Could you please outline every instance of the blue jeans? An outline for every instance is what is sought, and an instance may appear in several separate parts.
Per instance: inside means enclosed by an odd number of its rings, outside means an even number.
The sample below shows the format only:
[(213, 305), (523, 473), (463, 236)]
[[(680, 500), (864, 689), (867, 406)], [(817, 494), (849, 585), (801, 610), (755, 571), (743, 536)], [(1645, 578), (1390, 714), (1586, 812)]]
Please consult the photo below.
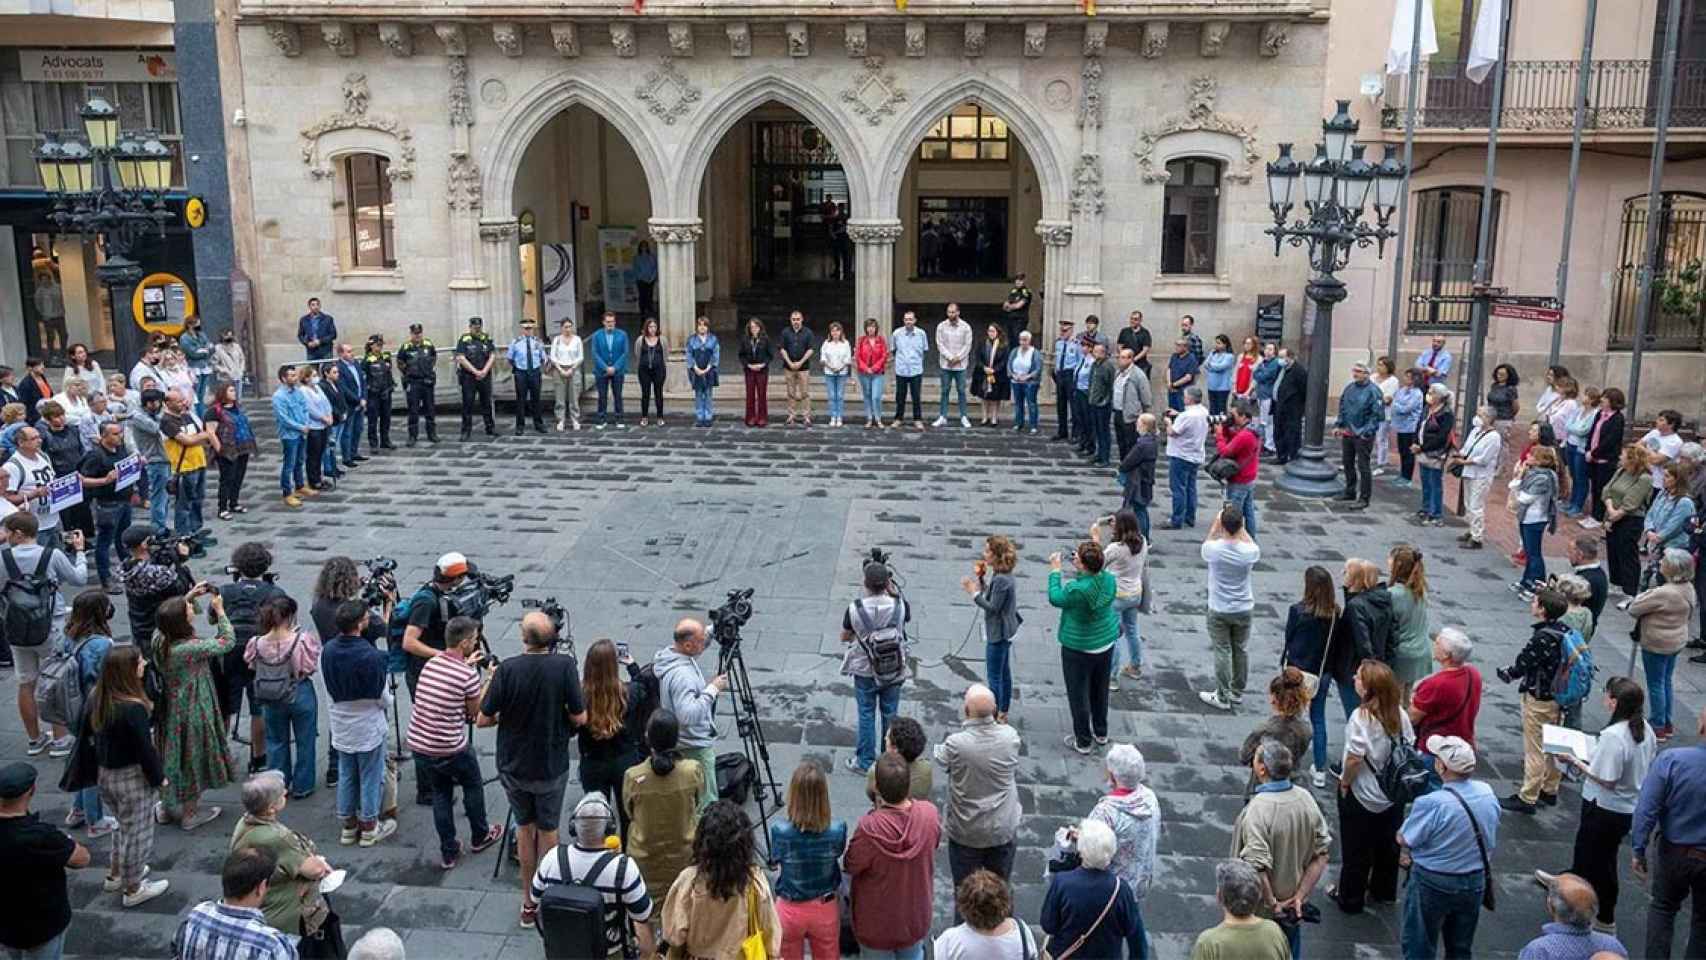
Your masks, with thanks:
[[(861, 769), (869, 769), (875, 761), (882, 738), (886, 733), (889, 722), (897, 714), (901, 688), (899, 684), (879, 690), (877, 682), (873, 677), (854, 676), (854, 685), (858, 716), (858, 725), (855, 760)], [(881, 734), (877, 728), (877, 715), (880, 709), (882, 720)]]
[(304, 473), (305, 439), (300, 437), (293, 439), (281, 438), (281, 460), (280, 479), (282, 495), (287, 496), (305, 484), (305, 477)]
[(966, 396), (966, 370), (940, 370), (941, 393), (939, 407), (939, 416), (944, 418), (948, 415), (949, 395), (949, 387), (953, 384), (957, 389), (958, 414), (963, 420), (967, 415)]
[(103, 818), (104, 814), (98, 786), (79, 790), (75, 793), (73, 805), (74, 809), (82, 811), (90, 824), (96, 823)]
[(336, 789), (336, 805), (338, 816), (347, 820), (357, 818), (363, 826), (373, 824), (378, 818), (386, 769), (385, 759), (386, 746), (383, 741), (374, 748), (364, 753), (341, 751), (337, 752), (338, 783)]
[(213, 377), (211, 371), (195, 375), (194, 383), (195, 395), (194, 400), (197, 416), (205, 416), (205, 403), (208, 386)]
[(1526, 560), (1522, 577), (1524, 582), (1531, 585), (1544, 583), (1546, 573), (1543, 552), (1543, 538), (1547, 523), (1543, 521), (1531, 523), (1521, 523), (1519, 527), (1522, 545), (1526, 555)]
[(1012, 383), (1011, 388), (1014, 406), (1014, 421), (1016, 429), (1028, 426), (1033, 430), (1038, 429), (1039, 412), (1038, 401), (1038, 383), (1032, 382)]
[[(302, 796), (313, 791), (316, 783), (317, 699), (311, 677), (298, 682), (293, 702), (285, 704), (262, 703), (267, 743), (267, 766), (284, 774), (293, 795)], [(292, 736), (294, 732), (295, 752), (292, 757)]]
[(1196, 521), (1197, 499), (1197, 464), (1181, 458), (1169, 456), (1168, 482), (1172, 503), (1171, 521), (1174, 526), (1194, 526)]
[(1411, 868), (1404, 896), (1401, 936), (1402, 956), (1407, 960), (1435, 960), (1438, 942), (1443, 933), (1445, 960), (1468, 960), (1474, 956), (1472, 945), (1481, 909), (1485, 875), (1479, 870), (1466, 874), (1443, 874), (1418, 866)]
[(175, 533), (180, 536), (196, 533), (202, 528), (203, 522), (202, 508), (206, 485), (207, 471), (203, 468), (181, 474), (177, 478), (178, 493), (175, 498)]
[(345, 464), (351, 463), (358, 454), (360, 441), (362, 437), (365, 424), (365, 414), (359, 406), (351, 410), (342, 426), (341, 447), (339, 452)]
[(458, 855), (459, 847), (454, 819), (454, 787), (461, 786), (463, 795), (464, 814), (469, 822), (471, 840), (481, 841), (490, 830), (485, 807), (482, 779), (478, 762), (472, 750), (466, 749), (448, 757), (424, 757), (432, 788), (433, 818), (443, 857), (448, 859)]
[(339, 456), (343, 443), (344, 432), (348, 421), (328, 426), (326, 442), (322, 456), (322, 470), (325, 475), (336, 477), (341, 473), (339, 461)]
[(1117, 672), (1121, 665), (1122, 653), (1127, 664), (1136, 667), (1142, 667), (1142, 640), (1138, 620), (1139, 607), (1141, 603), (1141, 597), (1116, 597), (1113, 607), (1119, 619), (1119, 630), (1110, 667), (1111, 672)]
[(146, 497), (149, 502), (150, 520), (155, 532), (169, 530), (168, 515), (169, 497), (167, 493), (167, 484), (171, 473), (170, 464), (149, 462), (145, 466), (143, 481), (146, 485)]
[(96, 525), (95, 558), (99, 578), (104, 584), (111, 578), (111, 555), (119, 545), (121, 537), (132, 522), (132, 512), (129, 502), (121, 500), (111, 505), (97, 501), (93, 509)]
[(1647, 684), (1648, 718), (1651, 725), (1656, 728), (1672, 726), (1672, 679), (1678, 654), (1655, 654), (1642, 649), (1641, 658)]
[(613, 408), (616, 422), (620, 424), (623, 414), (623, 386), (624, 374), (618, 373), (613, 375), (599, 371), (596, 376), (598, 398), (597, 411), (600, 423), (606, 422), (607, 394), (613, 394)]
[(986, 642), (986, 680), (996, 700), (996, 709), (999, 714), (1009, 712), (1012, 690), (1012, 678), (1010, 664), (1011, 642)]
[(1253, 496), (1253, 484), (1237, 484), (1228, 482), (1225, 486), (1225, 505), (1240, 507), (1245, 527), (1253, 538), (1257, 533), (1257, 513)]
[[(1135, 926), (1132, 932), (1126, 939), (1127, 949), (1127, 960), (1148, 960), (1148, 951), (1147, 936), (1141, 910), (1142, 902), (1138, 900), (1137, 905), (1138, 909), (1134, 912)], [(1293, 956), (1294, 960), (1298, 960), (1299, 955), (1294, 952)]]
[(1092, 406), (1090, 409), (1093, 434), (1093, 446), (1096, 464), (1105, 466), (1110, 463), (1112, 410), (1112, 406)]
[(877, 950), (861, 945), (859, 955), (864, 960), (924, 960), (924, 939), (915, 944), (896, 950)]
[[(6, 956), (12, 960), (62, 960), (64, 941), (66, 930), (61, 932), (42, 944), (27, 949), (3, 948)], [(921, 958), (922, 953), (916, 955)]]
[(714, 387), (709, 386), (694, 386), (695, 412), (695, 421), (702, 423), (711, 423), (713, 416), (713, 407), (712, 400)]
[(1302, 960), (1303, 954), (1301, 948), (1301, 923), (1295, 924), (1281, 924), (1280, 926), (1290, 948), (1292, 960)]
[(882, 421), (882, 401), (884, 385), (884, 377), (881, 373), (876, 374), (858, 373), (865, 414), (868, 420), (878, 422)]
[(1443, 515), (1443, 470), (1421, 465), (1420, 469), (1421, 481), (1421, 512), (1431, 519), (1441, 519)]
[(1340, 684), (1327, 675), (1321, 674), (1316, 695), (1311, 702), (1310, 714), (1313, 731), (1312, 740), (1314, 765), (1317, 770), (1324, 770), (1327, 765), (1327, 734), (1326, 707), (1329, 685), (1336, 686), (1347, 722), (1360, 703), (1360, 699), (1353, 686)]
[(845, 373), (838, 374), (825, 374), (824, 379), (828, 393), (829, 416), (838, 420), (844, 418), (845, 396), (845, 389), (849, 374)]
[(1589, 471), (1585, 450), (1567, 444), (1565, 448), (1571, 479), (1571, 493), (1568, 505), (1568, 512), (1572, 515), (1579, 514), (1585, 509), (1590, 490)]

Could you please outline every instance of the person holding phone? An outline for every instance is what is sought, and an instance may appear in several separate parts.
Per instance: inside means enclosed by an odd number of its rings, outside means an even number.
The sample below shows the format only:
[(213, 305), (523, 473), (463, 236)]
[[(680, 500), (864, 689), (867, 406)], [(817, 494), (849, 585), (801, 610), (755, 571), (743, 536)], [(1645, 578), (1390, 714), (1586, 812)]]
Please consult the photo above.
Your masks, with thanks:
[[(156, 820), (161, 823), (178, 823), (187, 833), (221, 816), (219, 806), (199, 807), (201, 794), (227, 785), (235, 778), (236, 768), (228, 749), (226, 732), (215, 696), (209, 661), (223, 656), (235, 647), (235, 636), (221, 597), (208, 581), (200, 581), (184, 596), (165, 599), (158, 608), (150, 656), (162, 673), (166, 693), (156, 730), (166, 782), (156, 809)], [(211, 638), (197, 637), (198, 602), (207, 597), (216, 630)]]
[(616, 811), (619, 831), (626, 842), (628, 819), (622, 799), (622, 782), (627, 769), (639, 763), (645, 756), (644, 743), (645, 721), (650, 709), (637, 665), (627, 650), (627, 643), (600, 639), (588, 649), (581, 682), (588, 720), (578, 731), (581, 785), (584, 792), (603, 791)]

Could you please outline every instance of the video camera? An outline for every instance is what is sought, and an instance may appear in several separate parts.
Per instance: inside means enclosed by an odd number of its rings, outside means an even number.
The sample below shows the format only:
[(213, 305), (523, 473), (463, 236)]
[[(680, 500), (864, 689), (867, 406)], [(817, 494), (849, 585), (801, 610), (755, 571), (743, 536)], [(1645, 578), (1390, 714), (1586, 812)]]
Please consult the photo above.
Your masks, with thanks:
[[(242, 579), (242, 575), (238, 567), (229, 564), (224, 567), (224, 572), (231, 577), (234, 582)], [(278, 577), (276, 572), (269, 570), (260, 575), (260, 579), (269, 584), (276, 584)], [(191, 539), (189, 538), (179, 538), (182, 539)]]
[(521, 606), (525, 609), (535, 609), (543, 613), (550, 619), (559, 638), (567, 638), (567, 612), (554, 596), (542, 598), (524, 598), (521, 602)]
[(713, 636), (721, 646), (728, 647), (740, 642), (740, 630), (750, 619), (753, 613), (751, 601), (755, 589), (750, 587), (743, 590), (730, 590), (724, 605), (708, 612), (713, 626)]
[(362, 581), (360, 598), (367, 606), (376, 608), (384, 605), (387, 593), (394, 596), (398, 590), (394, 574), (398, 564), (395, 560), (384, 556), (380, 556), (363, 562), (363, 566), (367, 568), (368, 574)]
[(189, 548), (192, 554), (199, 540), (195, 534), (168, 537), (150, 537), (148, 542), (150, 561), (157, 565), (171, 566), (186, 563), (186, 558), (180, 555), (177, 548), (181, 545)]
[(514, 588), (515, 574), (497, 577), (484, 574), (470, 564), (469, 572), (457, 587), (445, 594), (452, 615), (468, 617), (482, 621), (492, 606), (508, 603)]

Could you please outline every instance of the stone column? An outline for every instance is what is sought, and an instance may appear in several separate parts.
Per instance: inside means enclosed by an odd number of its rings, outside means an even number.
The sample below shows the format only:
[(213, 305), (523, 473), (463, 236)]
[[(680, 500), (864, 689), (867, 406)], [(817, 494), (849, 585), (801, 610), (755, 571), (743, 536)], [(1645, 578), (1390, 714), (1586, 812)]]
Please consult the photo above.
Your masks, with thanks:
[(849, 339), (855, 340), (862, 335), (866, 318), (876, 318), (881, 333), (886, 336), (891, 332), (894, 316), (893, 278), (895, 245), (903, 230), (902, 222), (897, 219), (849, 220), (848, 235), (855, 248), (855, 314)]
[(1101, 245), (1105, 196), (1099, 134), (1103, 123), (1102, 66), (1099, 54), (1103, 47), (1099, 31), (1087, 35), (1077, 122), (1080, 134), (1080, 149), (1073, 168), (1069, 210), (1074, 241), (1071, 245), (1070, 282), (1066, 289), (1068, 315), (1076, 319), (1090, 313), (1102, 313)]
[(693, 335), (696, 316), (696, 243), (703, 234), (703, 220), (651, 218), (648, 222), (650, 236), (656, 247), (658, 263), (658, 295), (661, 331), (670, 348), (669, 377), (666, 388), (672, 391), (688, 390), (684, 358), (686, 342)]
[[(1072, 315), (1068, 300), (1073, 225), (1069, 221), (1039, 220), (1035, 227), (1035, 233), (1041, 238), (1044, 245), (1043, 308), (1042, 348), (1045, 354), (1045, 369), (1053, 371), (1054, 345), (1057, 334), (1059, 321), (1064, 318), (1080, 319)], [(1041, 394), (1053, 397), (1052, 376), (1045, 377)]]
[[(485, 285), (476, 291), (468, 291), (469, 298), (478, 305), (478, 315), (484, 320), (484, 329), (499, 346), (506, 345), (517, 335), (519, 318), (522, 308), (522, 295), (519, 265), (519, 225), (515, 219), (481, 219), (478, 226)], [(451, 331), (460, 333), (466, 323), (467, 315), (452, 317)], [(462, 298), (453, 291), (453, 303)]]

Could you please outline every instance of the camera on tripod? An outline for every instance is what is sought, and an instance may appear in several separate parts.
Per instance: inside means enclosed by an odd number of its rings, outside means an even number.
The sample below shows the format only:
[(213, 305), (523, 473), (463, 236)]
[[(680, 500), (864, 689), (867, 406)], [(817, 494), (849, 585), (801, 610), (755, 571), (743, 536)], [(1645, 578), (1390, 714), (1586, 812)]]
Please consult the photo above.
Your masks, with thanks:
[(740, 643), (740, 628), (749, 621), (753, 613), (751, 601), (755, 589), (750, 587), (743, 590), (730, 590), (724, 605), (710, 611), (708, 615), (713, 625), (713, 635), (720, 646), (727, 647)]
[(493, 606), (507, 603), (514, 589), (515, 575), (493, 576), (480, 572), (471, 563), (469, 571), (461, 584), (445, 595), (453, 616), (465, 616), (482, 621)]
[(553, 625), (556, 637), (549, 645), (549, 652), (554, 653), (565, 652), (572, 656), (576, 655), (575, 645), (567, 611), (555, 597), (525, 598), (521, 601), (522, 608), (537, 610), (545, 615)]
[(367, 568), (368, 574), (362, 581), (360, 599), (369, 607), (378, 608), (384, 605), (387, 593), (395, 595), (397, 588), (394, 572), (398, 562), (383, 555), (363, 562), (363, 566)]

